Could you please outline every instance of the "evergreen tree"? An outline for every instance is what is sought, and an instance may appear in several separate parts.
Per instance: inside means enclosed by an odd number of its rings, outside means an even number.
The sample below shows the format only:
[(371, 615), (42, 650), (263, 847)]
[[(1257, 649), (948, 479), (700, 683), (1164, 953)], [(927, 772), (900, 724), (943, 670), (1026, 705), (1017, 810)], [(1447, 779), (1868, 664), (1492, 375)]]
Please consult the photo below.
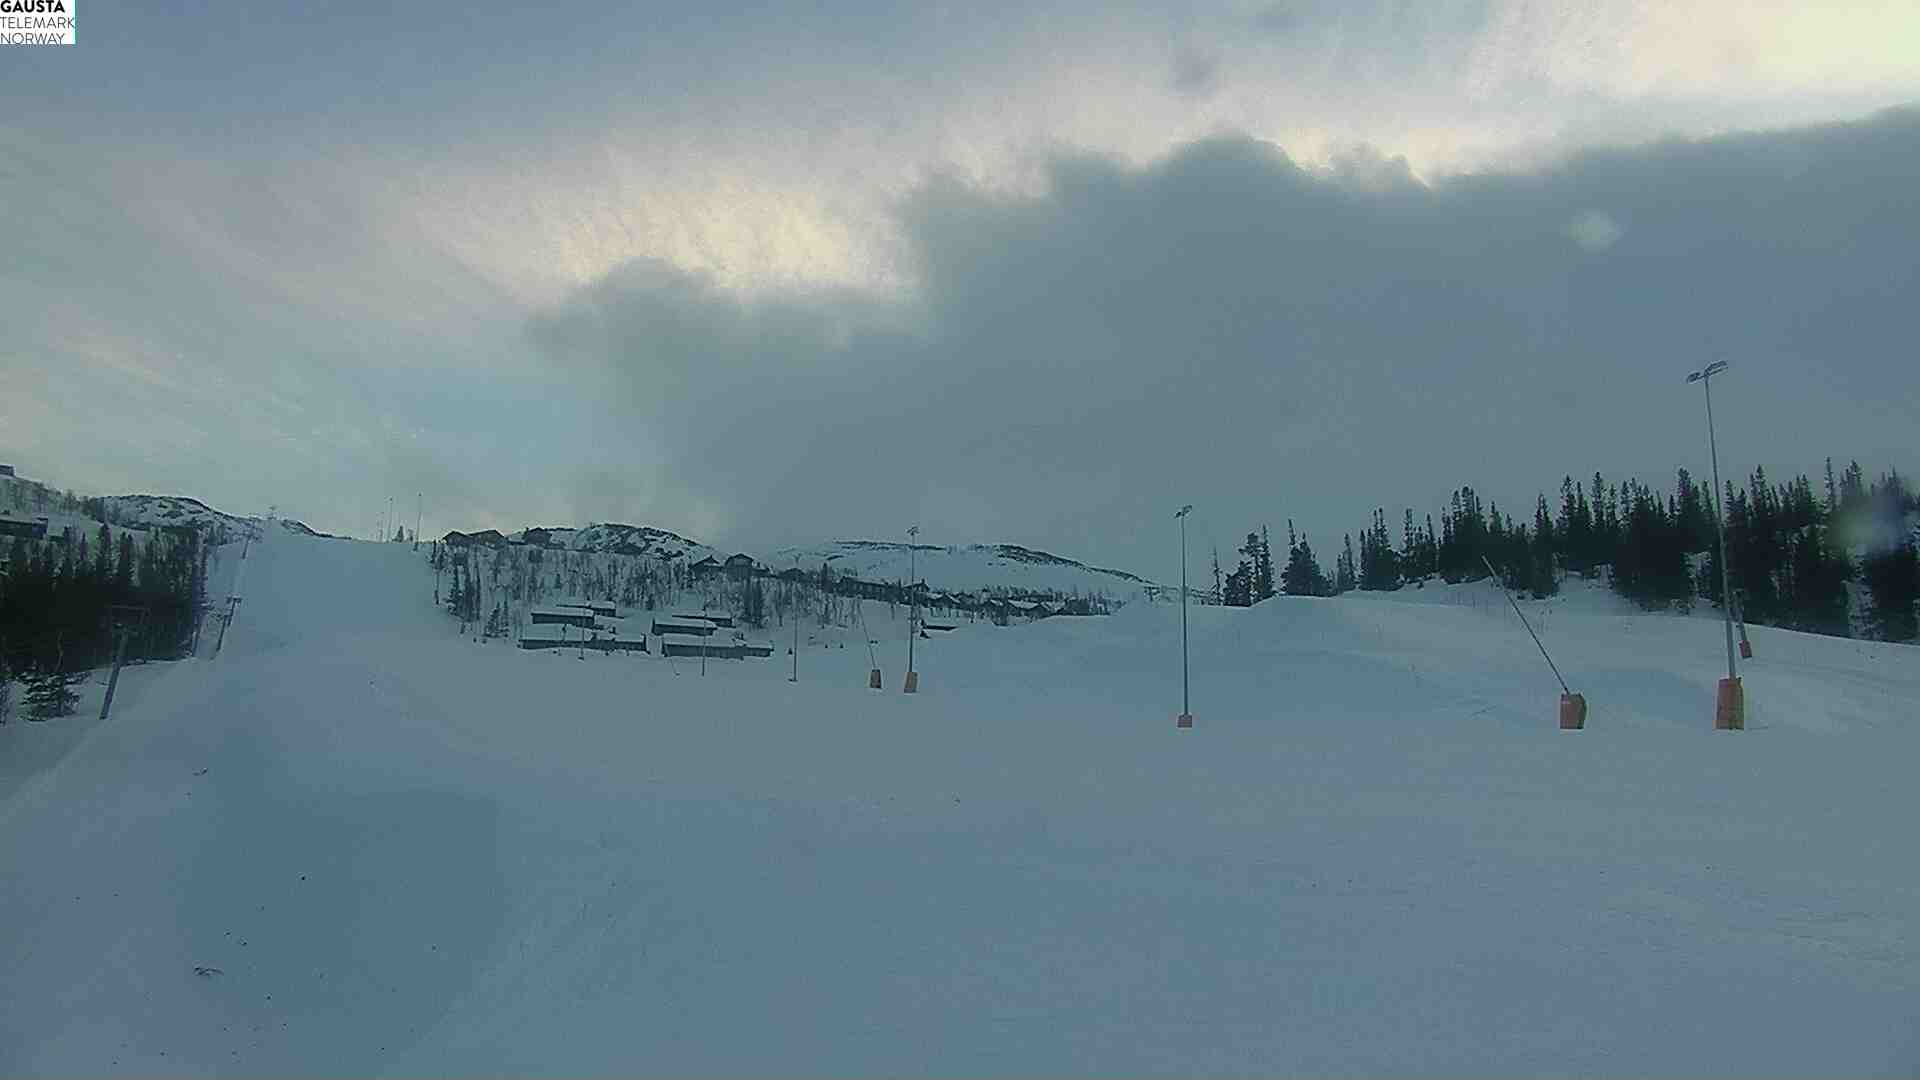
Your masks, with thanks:
[(742, 591), (741, 613), (743, 621), (749, 626), (755, 628), (764, 627), (766, 622), (766, 600), (764, 591), (758, 578), (749, 578)]
[(1558, 582), (1555, 570), (1555, 556), (1558, 540), (1545, 496), (1541, 494), (1537, 501), (1532, 543), (1525, 554), (1527, 568), (1525, 588), (1537, 600), (1558, 592)]
[(1235, 571), (1227, 576), (1224, 603), (1230, 606), (1248, 607), (1255, 601), (1258, 574), (1259, 534), (1250, 532), (1242, 548), (1238, 549), (1239, 561)]
[(76, 680), (75, 676), (56, 668), (29, 676), (24, 697), (26, 717), (31, 720), (40, 721), (71, 715), (77, 705), (78, 695), (72, 688)]
[(1869, 619), (1876, 636), (1887, 641), (1910, 641), (1920, 635), (1920, 616), (1916, 611), (1916, 602), (1920, 602), (1920, 557), (1916, 553), (1916, 542), (1910, 537), (1893, 546), (1867, 555), (1862, 561), (1862, 576), (1870, 597)]
[(1591, 499), (1591, 551), (1592, 565), (1597, 566), (1613, 562), (1620, 540), (1622, 515), (1620, 511), (1619, 492), (1617, 488), (1605, 484), (1600, 473), (1596, 471)]
[[(1432, 570), (1431, 561), (1422, 557), (1425, 536), (1416, 529), (1412, 508), (1405, 508), (1403, 515), (1403, 542), (1399, 557), (1395, 583), (1426, 577)], [(1384, 516), (1382, 511), (1376, 509), (1376, 528), (1381, 540), (1385, 540)], [(1429, 516), (1428, 523), (1430, 534), (1431, 520)]]
[(1289, 595), (1304, 596), (1321, 596), (1331, 593), (1331, 585), (1318, 565), (1308, 541), (1296, 538), (1293, 524), (1290, 519), (1288, 523), (1289, 543), (1289, 555), (1282, 577), (1285, 592)]
[(1793, 530), (1799, 535), (1792, 545), (1790, 569), (1791, 583), (1786, 599), (1789, 609), (1785, 623), (1792, 628), (1836, 636), (1851, 636), (1847, 582), (1855, 577), (1855, 569), (1846, 553), (1831, 544), (1827, 529), (1819, 525), (1806, 525)]
[(1569, 572), (1583, 572), (1589, 568), (1586, 560), (1588, 541), (1580, 492), (1569, 474), (1562, 480), (1560, 510), (1556, 530), (1562, 562)]
[(93, 577), (97, 583), (104, 586), (110, 579), (114, 554), (111, 527), (103, 522), (99, 527), (95, 549), (95, 564), (93, 570)]
[(1275, 578), (1267, 527), (1263, 524), (1258, 537), (1257, 551), (1253, 554), (1254, 576), (1252, 588), (1252, 597), (1255, 602), (1267, 599), (1275, 595)]
[(1337, 595), (1351, 591), (1357, 587), (1357, 576), (1354, 551), (1351, 534), (1344, 534), (1343, 539), (1343, 549), (1337, 560), (1334, 590)]
[[(1384, 508), (1376, 508), (1369, 528), (1363, 535), (1358, 570), (1360, 587), (1371, 591), (1392, 591), (1401, 585), (1403, 565), (1410, 564), (1410, 556), (1395, 552), (1385, 522)], [(1404, 537), (1408, 553), (1412, 551), (1415, 542), (1411, 524), (1411, 510), (1406, 512)]]
[(119, 548), (114, 577), (114, 592), (121, 594), (125, 594), (131, 591), (134, 563), (134, 542), (131, 534), (123, 532), (119, 540)]
[(1843, 473), (1839, 487), (1840, 507), (1843, 511), (1852, 509), (1862, 504), (1868, 496), (1863, 473), (1857, 461), (1852, 461)]
[(1685, 546), (1685, 553), (1692, 554), (1707, 551), (1715, 545), (1715, 532), (1711, 514), (1703, 489), (1693, 481), (1688, 470), (1681, 468), (1677, 473), (1675, 504), (1675, 525)]
[(1660, 499), (1647, 487), (1629, 479), (1619, 488), (1626, 507), (1613, 559), (1613, 589), (1651, 611), (1673, 605), (1688, 606), (1693, 593), (1691, 577), (1686, 562), (1686, 540)]
[(1226, 576), (1223, 588), (1222, 602), (1227, 606), (1242, 607), (1251, 606), (1252, 572), (1246, 563), (1242, 562), (1235, 570)]

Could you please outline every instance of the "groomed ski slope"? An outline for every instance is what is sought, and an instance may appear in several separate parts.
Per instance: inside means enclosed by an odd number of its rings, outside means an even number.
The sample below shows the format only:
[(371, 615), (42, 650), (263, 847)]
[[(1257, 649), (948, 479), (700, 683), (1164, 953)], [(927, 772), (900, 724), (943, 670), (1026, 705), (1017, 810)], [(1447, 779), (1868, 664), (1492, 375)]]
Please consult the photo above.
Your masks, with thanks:
[(1587, 732), (1554, 730), (1555, 685), (1510, 615), (1491, 603), (1429, 603), (1442, 592), (1193, 610), (1195, 731), (1177, 732), (1179, 613), (1135, 604), (1113, 618), (970, 627), (917, 645), (923, 693), (900, 695), (904, 621), (867, 606), (889, 692), (865, 690), (866, 648), (804, 648), (798, 685), (787, 683), (788, 659), (717, 663), (527, 652), (460, 639), (430, 604), (431, 574), (408, 547), (271, 535), (250, 557), (241, 611), (220, 658), (129, 669), (110, 722), (90, 728), (97, 684), (71, 720), (3, 728), (0, 799), (0, 1075), (1485, 1074), (1912, 1075), (1920, 1065), (1920, 880), (1913, 830), (1920, 650), (1755, 629), (1748, 732), (1709, 730), (1720, 645), (1711, 619), (1551, 611), (1544, 636), (1593, 709)]

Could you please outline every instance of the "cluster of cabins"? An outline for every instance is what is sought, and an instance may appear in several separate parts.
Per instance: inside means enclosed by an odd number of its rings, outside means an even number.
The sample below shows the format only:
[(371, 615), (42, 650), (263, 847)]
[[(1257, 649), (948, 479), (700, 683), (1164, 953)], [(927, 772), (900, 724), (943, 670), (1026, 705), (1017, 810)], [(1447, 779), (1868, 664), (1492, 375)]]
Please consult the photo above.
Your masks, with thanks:
[(719, 638), (717, 631), (723, 628), (731, 629), (735, 623), (731, 616), (715, 612), (654, 616), (652, 631), (660, 641), (662, 655), (741, 659), (752, 657), (770, 657), (774, 651), (771, 644)]
[(630, 634), (600, 622), (601, 618), (617, 619), (617, 610), (611, 602), (589, 601), (536, 607), (529, 612), (530, 625), (521, 632), (518, 645), (523, 649), (547, 649), (573, 647), (609, 652), (649, 652), (645, 635)]
[[(618, 619), (617, 609), (611, 602), (589, 601), (536, 607), (529, 612), (529, 625), (518, 638), (521, 649), (581, 648), (607, 652), (651, 652), (647, 636), (602, 624), (601, 619)], [(711, 612), (655, 616), (651, 628), (663, 656), (703, 656), (716, 659), (740, 659), (772, 656), (772, 644), (715, 638), (716, 630), (734, 627), (732, 616)]]

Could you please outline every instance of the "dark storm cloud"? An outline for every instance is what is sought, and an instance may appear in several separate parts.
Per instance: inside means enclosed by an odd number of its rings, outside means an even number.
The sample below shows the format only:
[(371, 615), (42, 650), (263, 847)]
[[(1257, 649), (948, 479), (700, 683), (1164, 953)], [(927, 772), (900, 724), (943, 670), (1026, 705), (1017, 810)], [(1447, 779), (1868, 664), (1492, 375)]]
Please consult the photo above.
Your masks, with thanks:
[(931, 538), (1021, 540), (1167, 574), (1164, 517), (1178, 502), (1197, 502), (1223, 548), (1248, 527), (1291, 517), (1326, 550), (1377, 503), (1427, 512), (1440, 492), (1465, 482), (1521, 512), (1565, 473), (1628, 471), (1662, 482), (1675, 464), (1704, 468), (1698, 399), (1680, 384), (1685, 371), (1715, 357), (1735, 363), (1723, 393), (1726, 467), (1812, 468), (1826, 454), (1912, 468), (1920, 375), (1903, 345), (1920, 292), (1912, 253), (1920, 239), (1920, 114), (1905, 111), (1854, 124), (1584, 154), (1545, 174), (1477, 176), (1422, 186), (1394, 164), (1359, 156), (1342, 169), (1307, 172), (1270, 145), (1238, 136), (1195, 143), (1144, 169), (1089, 155), (1056, 158), (1044, 196), (1011, 197), (936, 178), (897, 208), (918, 276), (917, 300), (891, 311), (836, 293), (741, 300), (657, 263), (625, 267), (536, 319), (533, 336), (558, 372), (605, 381), (606, 404), (646, 445), (652, 471), (700, 492), (733, 540), (764, 544), (829, 535), (889, 535), (918, 520)]
[(1220, 86), (1221, 61), (1217, 55), (1191, 48), (1178, 50), (1174, 55), (1170, 81), (1172, 89), (1182, 96), (1200, 98), (1211, 96)]

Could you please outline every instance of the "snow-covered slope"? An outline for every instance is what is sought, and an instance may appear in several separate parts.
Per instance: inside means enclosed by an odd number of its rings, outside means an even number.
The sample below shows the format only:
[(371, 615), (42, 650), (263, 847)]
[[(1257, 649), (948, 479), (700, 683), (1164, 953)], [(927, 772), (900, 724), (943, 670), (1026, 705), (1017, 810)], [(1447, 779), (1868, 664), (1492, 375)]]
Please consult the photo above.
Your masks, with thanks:
[[(1119, 600), (1130, 599), (1150, 582), (1127, 572), (1090, 566), (1067, 558), (1014, 545), (973, 545), (954, 547), (916, 545), (914, 570), (930, 589), (945, 591), (974, 591), (990, 587), (1026, 591), (1101, 593)], [(838, 573), (874, 581), (906, 581), (909, 574), (909, 552), (904, 543), (843, 539), (823, 544), (785, 548), (774, 551), (766, 562), (776, 570), (796, 565), (811, 571), (826, 563)]]
[[(538, 653), (460, 639), (429, 602), (433, 575), (408, 547), (272, 535), (251, 554), (239, 616), (220, 659), (130, 669), (109, 722), (88, 730), (97, 684), (72, 720), (0, 727), (0, 759), (43, 763), (0, 777), (0, 1074), (1349, 1074), (1909, 1075), (1920, 1062), (1920, 867), (1911, 856), (1912, 762), (1920, 757), (1920, 649), (1755, 629), (1748, 732), (1710, 730), (1721, 645), (1712, 619), (1550, 608), (1541, 636), (1593, 709), (1586, 732), (1554, 730), (1556, 685), (1505, 608), (1394, 595), (1272, 600), (1249, 610), (1192, 609), (1194, 731), (1177, 731), (1181, 624), (1172, 605), (1131, 604), (1117, 616), (966, 627), (916, 643), (921, 694), (900, 695), (904, 619), (866, 612), (888, 693), (866, 691), (867, 648), (803, 645), (795, 684), (788, 659), (716, 663)], [(23, 751), (82, 731), (62, 757)]]

